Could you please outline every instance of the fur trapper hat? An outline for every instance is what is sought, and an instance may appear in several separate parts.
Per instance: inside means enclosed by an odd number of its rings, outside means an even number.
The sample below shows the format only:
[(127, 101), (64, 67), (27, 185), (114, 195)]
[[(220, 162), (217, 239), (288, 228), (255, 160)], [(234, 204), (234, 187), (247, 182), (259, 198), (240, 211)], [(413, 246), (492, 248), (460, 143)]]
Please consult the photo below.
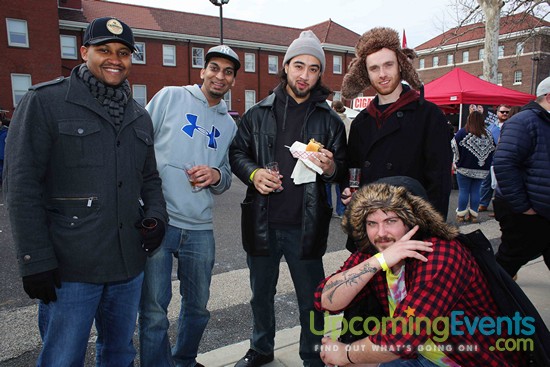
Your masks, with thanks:
[(372, 244), (368, 238), (366, 230), (366, 217), (380, 209), (386, 212), (393, 212), (410, 228), (419, 225), (418, 233), (425, 237), (434, 236), (446, 240), (453, 240), (459, 233), (458, 228), (445, 222), (440, 213), (436, 211), (428, 201), (411, 193), (408, 189), (402, 186), (396, 186), (386, 183), (372, 183), (361, 188), (355, 193), (345, 212), (342, 222), (342, 228), (356, 243), (360, 250), (365, 251)]
[(412, 60), (417, 56), (413, 49), (401, 49), (398, 32), (393, 29), (384, 27), (378, 27), (365, 32), (361, 37), (355, 47), (356, 52), (356, 56), (350, 64), (349, 70), (344, 77), (342, 88), (342, 93), (345, 98), (353, 98), (371, 85), (366, 67), (366, 57), (384, 48), (390, 49), (396, 53), (401, 73), (401, 78), (407, 82), (413, 89), (419, 90), (422, 84), (418, 75), (412, 64)]

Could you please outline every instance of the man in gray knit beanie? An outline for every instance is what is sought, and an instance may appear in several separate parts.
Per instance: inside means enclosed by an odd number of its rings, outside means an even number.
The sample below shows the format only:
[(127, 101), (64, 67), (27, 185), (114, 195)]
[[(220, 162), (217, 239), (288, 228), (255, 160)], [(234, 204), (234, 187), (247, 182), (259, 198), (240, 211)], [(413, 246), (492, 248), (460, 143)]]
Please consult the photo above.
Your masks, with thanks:
[[(274, 361), (275, 317), (274, 302), (281, 258), (284, 256), (290, 271), (299, 305), (301, 331), (299, 353), (305, 367), (324, 367), (320, 356), (321, 335), (312, 331), (324, 329), (323, 314), (314, 308), (313, 296), (317, 286), (324, 277), (322, 257), (326, 250), (331, 217), (325, 193), (325, 183), (339, 182), (347, 172), (344, 166), (346, 151), (345, 127), (337, 114), (327, 104), (326, 100), (331, 91), (320, 82), (325, 66), (325, 56), (319, 40), (312, 31), (307, 30), (291, 43), (284, 57), (280, 77), (281, 81), (271, 94), (249, 109), (244, 115), (230, 149), (229, 155), (232, 172), (248, 186), (245, 203), (242, 207), (242, 242), (247, 255), (252, 291), (253, 330), (249, 350), (234, 367), (258, 367)], [(293, 157), (287, 147), (298, 141), (306, 144), (314, 138), (322, 147), (308, 159), (320, 169), (304, 180), (293, 179), (293, 172), (309, 170), (302, 162)], [(278, 162), (279, 172), (275, 173), (265, 168), (266, 164), (274, 161)]]
[(296, 56), (304, 54), (313, 56), (317, 58), (320, 62), (321, 70), (321, 74), (325, 69), (325, 55), (320, 42), (317, 36), (310, 30), (306, 30), (301, 32), (300, 36), (292, 42), (287, 51), (284, 58), (282, 63), (283, 67), (293, 58)]

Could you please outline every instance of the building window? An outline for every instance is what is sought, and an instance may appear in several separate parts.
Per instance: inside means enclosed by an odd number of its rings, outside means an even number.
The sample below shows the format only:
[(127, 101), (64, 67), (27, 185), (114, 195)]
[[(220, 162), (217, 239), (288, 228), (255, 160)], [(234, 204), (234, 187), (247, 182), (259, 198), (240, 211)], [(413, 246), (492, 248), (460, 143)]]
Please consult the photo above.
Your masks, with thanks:
[(342, 56), (335, 56), (337, 55), (333, 56), (333, 73), (336, 74), (342, 74)]
[(77, 59), (78, 55), (77, 54), (77, 44), (76, 37), (74, 36), (61, 35), (60, 37), (61, 49), (61, 58), (66, 59)]
[(498, 74), (497, 72), (497, 84), (500, 86), (502, 86), (503, 76), (503, 74), (499, 72)]
[(132, 95), (135, 101), (142, 106), (145, 107), (147, 103), (147, 86), (145, 85), (141, 85), (133, 84), (132, 87)]
[(227, 106), (228, 110), (231, 110), (232, 108), (231, 103), (232, 99), (231, 94), (231, 90), (229, 90), (224, 94), (223, 98)]
[(447, 65), (453, 65), (454, 63), (454, 56), (453, 54), (449, 54), (448, 56), (447, 54)]
[(419, 60), (419, 69), (424, 69), (425, 67), (425, 60), (426, 59), (422, 58), (420, 59)]
[(498, 58), (503, 58), (504, 56), (504, 46), (502, 45), (498, 47)]
[(269, 55), (268, 58), (268, 73), (271, 74), (277, 74), (278, 72), (278, 56)]
[(16, 107), (25, 94), (32, 85), (31, 75), (27, 74), (11, 74), (12, 92), (13, 99), (13, 103), (14, 107)]
[(136, 51), (133, 52), (132, 57), (132, 63), (135, 64), (145, 64), (146, 62), (146, 54), (145, 43), (141, 42), (135, 42), (135, 45)]
[(8, 41), (8, 46), (20, 47), (24, 47), (29, 48), (29, 43), (27, 26), (27, 22), (23, 20), (12, 19), (6, 18), (7, 25)]
[(522, 71), (518, 70), (514, 72), (514, 85), (522, 84)]
[(245, 111), (246, 111), (252, 107), (256, 102), (256, 91), (254, 90), (245, 90)]
[(481, 48), (479, 51), (479, 55), (478, 59), (481, 60), (485, 59), (484, 58), (484, 48)]
[(525, 44), (524, 42), (520, 42), (516, 44), (516, 55), (522, 55), (524, 52), (524, 48)]
[(176, 66), (176, 46), (172, 45), (163, 45), (163, 65), (166, 66)]
[(462, 62), (465, 63), (469, 62), (469, 51), (463, 51), (462, 56)]
[(195, 68), (202, 68), (205, 66), (204, 57), (204, 49), (202, 48), (194, 48), (193, 46), (192, 51), (192, 67)]
[(434, 56), (433, 59), (433, 67), (437, 67), (439, 64), (439, 58), (438, 56)]
[(342, 96), (341, 91), (334, 91), (333, 94), (333, 100), (336, 101), (340, 101), (342, 100)]
[(255, 72), (255, 54), (251, 53), (245, 53), (245, 72)]

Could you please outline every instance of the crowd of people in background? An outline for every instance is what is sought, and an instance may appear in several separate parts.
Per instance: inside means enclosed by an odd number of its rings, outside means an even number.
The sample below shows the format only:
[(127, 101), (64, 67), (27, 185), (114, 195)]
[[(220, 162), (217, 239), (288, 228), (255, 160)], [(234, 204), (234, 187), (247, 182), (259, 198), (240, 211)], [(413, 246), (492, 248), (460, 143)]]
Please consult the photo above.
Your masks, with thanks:
[[(412, 65), (415, 51), (402, 48), (397, 31), (380, 26), (362, 34), (342, 86), (343, 97), (352, 98), (371, 86), (377, 92), (373, 101), (350, 122), (341, 101), (325, 102), (332, 92), (321, 81), (327, 65), (321, 42), (311, 30), (304, 31), (289, 45), (281, 65), (280, 82), (267, 97), (246, 111), (237, 127), (222, 97), (234, 86), (241, 63), (236, 52), (226, 45), (213, 46), (206, 54), (200, 84), (162, 88), (143, 109), (132, 97), (129, 79), (135, 45), (133, 30), (119, 18), (95, 18), (85, 30), (80, 55), (84, 62), (73, 69), (70, 76), (31, 87), (17, 106), (8, 133), (9, 120), (2, 114), (0, 129), (0, 180), (3, 184), (24, 291), (39, 302), (39, 328), (43, 343), (37, 366), (83, 366), (91, 327), (97, 329), (96, 358), (97, 366), (132, 366), (137, 353), (132, 340), (138, 319), (141, 366), (204, 367), (195, 359), (210, 316), (207, 306), (215, 256), (213, 199), (230, 188), (233, 174), (248, 187), (241, 205), (242, 244), (249, 269), (253, 323), (250, 348), (235, 367), (259, 367), (274, 360), (275, 336), (274, 298), (283, 255), (289, 267), (298, 303), (301, 328), (299, 354), (305, 367), (338, 366), (374, 362), (382, 366), (523, 366), (524, 354), (492, 352), (496, 336), (478, 333), (451, 337), (452, 344), (479, 343), (478, 354), (453, 351), (419, 352), (419, 348), (442, 344), (425, 333), (403, 336), (375, 334), (361, 338), (345, 335), (337, 342), (312, 331), (325, 329), (323, 311), (343, 312), (345, 318), (367, 317), (375, 305), (381, 317), (409, 317), (411, 312), (433, 319), (461, 310), (468, 316), (498, 317), (501, 312), (470, 250), (460, 241), (458, 224), (479, 222), (479, 212), (488, 211), (491, 201), (503, 235), (495, 258), (511, 278), (532, 258), (542, 256), (550, 269), (550, 159), (550, 76), (537, 85), (536, 100), (519, 110), (504, 103), (496, 108), (497, 122), (486, 125), (483, 105), (471, 105), (465, 126), (450, 138), (448, 119), (436, 105), (424, 99), (421, 80)], [(323, 261), (332, 217), (341, 218), (351, 256), (339, 271), (325, 279)], [(168, 308), (172, 295), (172, 267), (175, 258), (181, 299), (175, 342), (169, 340)], [(453, 171), (457, 173), (458, 203), (455, 214), (447, 219)], [(296, 142), (318, 144), (300, 160), (287, 149)], [(360, 169), (360, 189), (350, 189), (348, 168)], [(396, 351), (376, 350), (390, 344), (414, 348)]]

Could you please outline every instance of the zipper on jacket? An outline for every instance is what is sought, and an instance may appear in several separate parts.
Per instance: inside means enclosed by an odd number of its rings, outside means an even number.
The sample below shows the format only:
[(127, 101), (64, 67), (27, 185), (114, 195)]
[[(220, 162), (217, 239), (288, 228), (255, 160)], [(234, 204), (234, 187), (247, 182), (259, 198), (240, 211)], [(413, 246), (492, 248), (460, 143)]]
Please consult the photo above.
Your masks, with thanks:
[(93, 203), (93, 201), (98, 200), (98, 197), (92, 197), (57, 197), (51, 198), (51, 200), (60, 201), (66, 201), (70, 202), (79, 201), (85, 201), (87, 202), (86, 206), (89, 207), (91, 207)]

